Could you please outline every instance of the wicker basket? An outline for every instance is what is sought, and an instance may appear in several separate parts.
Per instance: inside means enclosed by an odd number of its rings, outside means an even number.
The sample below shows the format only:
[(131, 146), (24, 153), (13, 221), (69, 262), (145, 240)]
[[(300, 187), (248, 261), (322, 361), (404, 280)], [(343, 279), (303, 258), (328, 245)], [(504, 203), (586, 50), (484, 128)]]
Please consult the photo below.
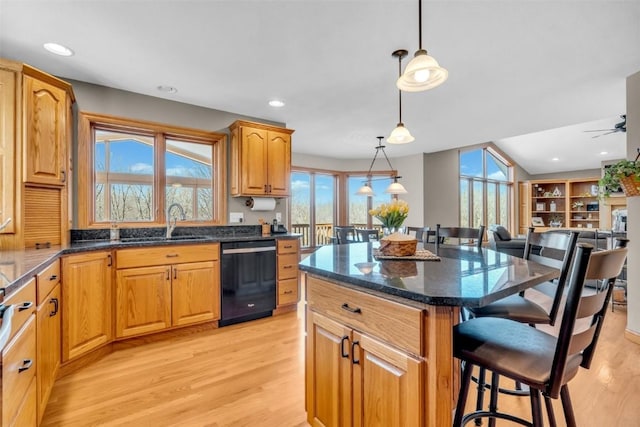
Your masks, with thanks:
[(640, 196), (640, 182), (636, 180), (636, 175), (629, 176), (619, 175), (619, 180), (622, 188), (624, 192), (627, 197)]
[(395, 256), (399, 257), (406, 256), (410, 256), (415, 254), (417, 245), (417, 239), (410, 240), (406, 240), (396, 241), (387, 240), (383, 238), (380, 243), (379, 252), (387, 256)]

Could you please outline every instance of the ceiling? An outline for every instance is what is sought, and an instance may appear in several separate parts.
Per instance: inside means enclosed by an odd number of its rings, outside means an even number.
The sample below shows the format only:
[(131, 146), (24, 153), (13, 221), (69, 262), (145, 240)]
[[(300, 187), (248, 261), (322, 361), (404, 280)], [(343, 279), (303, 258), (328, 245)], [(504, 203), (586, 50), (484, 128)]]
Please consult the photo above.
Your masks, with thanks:
[[(412, 54), (418, 47), (418, 0), (296, 0), (230, 1), (0, 0), (0, 56), (28, 63), (58, 76), (279, 122), (295, 130), (293, 152), (341, 158), (370, 158), (378, 135), (388, 135), (398, 121), (397, 61), (390, 53), (403, 47)], [(426, 92), (403, 93), (403, 121), (417, 140), (411, 144), (386, 146), (390, 158), (493, 141), (531, 174), (598, 168), (602, 160), (625, 157), (625, 134), (617, 133), (596, 138), (583, 130), (612, 128), (625, 111), (625, 78), (640, 69), (640, 1), (565, 1), (519, 0), (423, 1), (423, 45), (449, 72), (449, 79), (441, 86)], [(75, 55), (67, 58), (54, 56), (41, 47), (51, 40), (74, 49)], [(286, 106), (276, 110), (266, 103), (273, 98), (285, 100)], [(170, 95), (156, 90), (159, 85), (175, 86), (179, 92)]]

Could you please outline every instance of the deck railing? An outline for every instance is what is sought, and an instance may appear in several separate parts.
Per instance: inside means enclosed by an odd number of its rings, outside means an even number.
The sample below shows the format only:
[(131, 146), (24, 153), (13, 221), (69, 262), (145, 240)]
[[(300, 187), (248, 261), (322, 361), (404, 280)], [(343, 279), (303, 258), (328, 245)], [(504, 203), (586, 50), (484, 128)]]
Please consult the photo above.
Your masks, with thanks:
[[(334, 225), (329, 223), (319, 224), (315, 224), (314, 230), (312, 232), (310, 224), (297, 223), (299, 224), (292, 224), (291, 229), (292, 227), (291, 233), (302, 234), (301, 241), (302, 247), (309, 247), (311, 244), (311, 232), (315, 237), (315, 245), (319, 246), (331, 244), (334, 236)], [(367, 224), (350, 224), (356, 228), (367, 228)], [(380, 226), (373, 225), (373, 228), (380, 229)]]

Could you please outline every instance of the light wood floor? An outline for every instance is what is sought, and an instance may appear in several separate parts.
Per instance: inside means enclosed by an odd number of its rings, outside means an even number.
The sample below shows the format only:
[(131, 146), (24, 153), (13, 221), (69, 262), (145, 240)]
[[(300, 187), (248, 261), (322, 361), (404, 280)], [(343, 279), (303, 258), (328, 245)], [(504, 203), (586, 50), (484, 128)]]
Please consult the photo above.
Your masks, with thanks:
[[(56, 382), (43, 422), (43, 426), (272, 426), (282, 427), (306, 425), (304, 406), (304, 354), (303, 315), (295, 312), (275, 317), (152, 343), (139, 347), (120, 350), (83, 369)], [(617, 426), (624, 427), (640, 425), (640, 347), (622, 338), (627, 316), (623, 308), (608, 314), (592, 370), (584, 370), (571, 382), (570, 387), (579, 425), (584, 427)], [(500, 396), (500, 408), (524, 415), (529, 413), (528, 398)], [(560, 406), (556, 405), (559, 424), (563, 425)], [(498, 426), (514, 425), (499, 420)], [(473, 392), (469, 401), (476, 401)]]

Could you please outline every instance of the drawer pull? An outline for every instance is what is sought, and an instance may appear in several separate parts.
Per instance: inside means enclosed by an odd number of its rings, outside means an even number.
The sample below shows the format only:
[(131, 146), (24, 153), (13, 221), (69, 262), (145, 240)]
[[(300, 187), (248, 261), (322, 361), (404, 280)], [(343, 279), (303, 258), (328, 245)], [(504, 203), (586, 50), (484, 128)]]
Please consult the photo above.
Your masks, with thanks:
[(52, 298), (49, 302), (49, 303), (54, 305), (54, 307), (53, 311), (50, 312), (49, 316), (52, 317), (56, 315), (58, 313), (59, 309), (59, 302), (57, 298)]
[(341, 340), (341, 355), (343, 358), (347, 358), (349, 357), (349, 353), (345, 353), (345, 349), (344, 345), (346, 341), (347, 343), (349, 338), (347, 335), (344, 335)]
[(18, 369), (18, 373), (24, 372), (25, 371), (31, 368), (33, 364), (33, 361), (30, 359), (24, 359), (23, 361), (23, 365), (19, 368)]
[(343, 303), (341, 307), (343, 309), (352, 313), (361, 314), (362, 312), (360, 308), (351, 308), (348, 303)]
[(18, 311), (22, 311), (30, 309), (33, 305), (33, 302), (24, 302), (18, 307)]
[(56, 275), (52, 275), (49, 277), (49, 281), (54, 281), (58, 279), (58, 276)]
[(167, 254), (166, 257), (168, 258), (172, 258), (177, 257), (180, 255), (178, 254)]
[(286, 294), (292, 294), (293, 292), (293, 290), (287, 290), (282, 293)]
[(285, 250), (286, 249), (290, 249), (294, 247), (291, 245), (284, 245)]
[(107, 267), (111, 267), (113, 264), (112, 255), (110, 254), (107, 255), (108, 261)]
[(287, 265), (283, 266), (283, 269), (289, 269), (293, 268), (293, 265)]
[(356, 359), (356, 351), (355, 347), (358, 346), (359, 348), (359, 341), (353, 341), (352, 346), (351, 344), (352, 360), (352, 364), (357, 365), (361, 364), (359, 359)]

